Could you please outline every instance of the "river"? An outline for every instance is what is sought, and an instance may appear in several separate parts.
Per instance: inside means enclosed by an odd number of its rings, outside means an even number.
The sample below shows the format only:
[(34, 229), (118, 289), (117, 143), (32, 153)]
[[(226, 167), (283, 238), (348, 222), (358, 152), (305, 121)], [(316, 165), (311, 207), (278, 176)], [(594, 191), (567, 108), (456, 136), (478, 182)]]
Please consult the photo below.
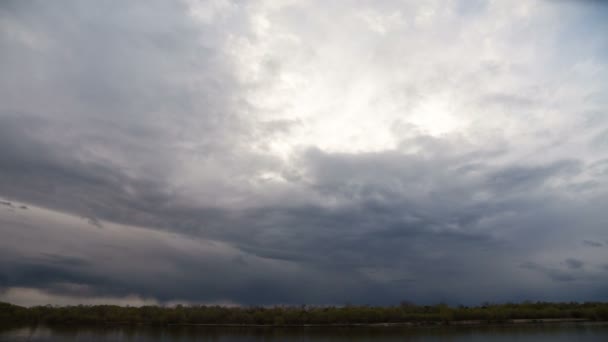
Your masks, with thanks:
[(427, 342), (436, 341), (451, 341), (455, 342), (474, 341), (483, 341), (496, 342), (500, 341), (535, 342), (550, 341), (554, 342), (567, 341), (608, 341), (608, 325), (604, 324), (579, 323), (573, 324), (518, 325), (463, 327), (359, 327), (327, 328), (319, 327), (297, 328), (242, 328), (210, 327), (168, 327), (162, 328), (143, 326), (66, 327), (50, 327), (40, 326), (34, 327), (4, 328), (0, 330), (0, 341), (26, 341), (37, 342), (62, 341), (85, 342), (93, 341), (168, 342), (178, 341), (183, 342), (203, 341), (226, 342), (264, 341), (309, 342), (374, 341), (380, 342), (405, 341)]

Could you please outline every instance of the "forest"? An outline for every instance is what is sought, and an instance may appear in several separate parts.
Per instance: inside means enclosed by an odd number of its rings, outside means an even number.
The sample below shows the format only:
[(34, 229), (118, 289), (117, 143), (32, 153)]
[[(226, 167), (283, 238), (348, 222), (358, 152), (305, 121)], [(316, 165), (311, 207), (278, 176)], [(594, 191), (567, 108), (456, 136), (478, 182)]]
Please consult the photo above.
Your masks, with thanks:
[(0, 322), (7, 324), (140, 324), (159, 325), (182, 324), (237, 325), (274, 325), (278, 326), (301, 325), (350, 325), (373, 324), (397, 324), (401, 323), (417, 325), (432, 324), (454, 324), (470, 322), (485, 323), (514, 323), (518, 320), (528, 320), (533, 323), (548, 319), (576, 319), (594, 321), (608, 321), (608, 303), (597, 302), (575, 303), (525, 302), (521, 303), (487, 304), (476, 306), (458, 306), (454, 307), (443, 304), (427, 306), (404, 303), (393, 306), (304, 306), (241, 307), (206, 306), (200, 305), (187, 306), (179, 305), (170, 307), (160, 306), (144, 306), (138, 307), (107, 305), (47, 306), (24, 307), (0, 302)]

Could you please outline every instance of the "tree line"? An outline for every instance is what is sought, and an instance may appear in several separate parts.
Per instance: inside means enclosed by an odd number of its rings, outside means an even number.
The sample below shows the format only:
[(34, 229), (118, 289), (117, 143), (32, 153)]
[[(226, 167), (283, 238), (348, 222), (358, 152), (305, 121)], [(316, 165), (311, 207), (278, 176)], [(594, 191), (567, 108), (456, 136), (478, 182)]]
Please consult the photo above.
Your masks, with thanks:
[(608, 321), (608, 303), (595, 302), (575, 303), (523, 302), (524, 303), (487, 304), (476, 306), (458, 306), (454, 307), (443, 304), (429, 306), (404, 303), (396, 306), (316, 306), (234, 307), (194, 305), (190, 306), (179, 305), (171, 307), (155, 306), (127, 307), (112, 305), (38, 306), (28, 308), (0, 302), (0, 322), (24, 324), (144, 324), (157, 325), (180, 324), (253, 325), (336, 325), (396, 323), (427, 324), (447, 324), (466, 321), (478, 321), (492, 323), (508, 322), (519, 319), (535, 320), (550, 319), (583, 319), (597, 321)]

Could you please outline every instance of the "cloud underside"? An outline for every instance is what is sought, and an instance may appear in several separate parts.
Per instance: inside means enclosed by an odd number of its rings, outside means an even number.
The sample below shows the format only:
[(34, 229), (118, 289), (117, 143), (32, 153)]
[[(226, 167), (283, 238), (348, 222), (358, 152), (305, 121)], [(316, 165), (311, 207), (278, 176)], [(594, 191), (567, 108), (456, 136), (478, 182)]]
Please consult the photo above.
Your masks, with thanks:
[(608, 250), (608, 111), (606, 6), (594, 2), (543, 1), (518, 4), (478, 1), (407, 3), (387, 1), (332, 4), (210, 1), (105, 3), (9, 1), (0, 5), (0, 174), (0, 299), (32, 304), (94, 302), (143, 303), (299, 304), (394, 303), (401, 301), (466, 303), (534, 299), (563, 300), (608, 300), (606, 261)]

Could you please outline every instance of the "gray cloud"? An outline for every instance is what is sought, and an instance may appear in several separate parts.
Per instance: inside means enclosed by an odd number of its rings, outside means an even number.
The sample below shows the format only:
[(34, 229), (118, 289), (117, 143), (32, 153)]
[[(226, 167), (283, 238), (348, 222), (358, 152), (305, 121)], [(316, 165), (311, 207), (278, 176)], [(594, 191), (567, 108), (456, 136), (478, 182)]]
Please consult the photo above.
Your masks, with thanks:
[(527, 269), (538, 272), (548, 277), (552, 280), (558, 282), (571, 282), (576, 280), (575, 276), (567, 272), (558, 269), (550, 268), (531, 262), (526, 262), (521, 265), (522, 268)]
[(602, 242), (589, 240), (583, 240), (583, 244), (586, 246), (593, 247), (602, 247), (605, 245)]
[(571, 258), (569, 258), (564, 261), (564, 262), (568, 268), (573, 269), (579, 269), (583, 268), (584, 264), (583, 262), (577, 259)]
[(257, 304), (298, 303), (394, 303), (400, 300), (470, 302), (528, 299), (600, 300), (608, 278), (600, 266), (605, 258), (596, 237), (605, 236), (608, 161), (602, 139), (606, 131), (605, 37), (598, 33), (606, 25), (593, 6), (545, 2), (518, 4), (458, 1), (448, 7), (431, 1), (427, 7), (390, 1), (325, 4), (299, 3), (273, 5), (269, 3), (136, 1), (125, 3), (6, 1), (0, 5), (0, 183), (1, 205), (13, 211), (0, 211), (0, 283), (5, 296), (39, 290), (54, 298), (142, 298), (164, 302), (179, 301)]

